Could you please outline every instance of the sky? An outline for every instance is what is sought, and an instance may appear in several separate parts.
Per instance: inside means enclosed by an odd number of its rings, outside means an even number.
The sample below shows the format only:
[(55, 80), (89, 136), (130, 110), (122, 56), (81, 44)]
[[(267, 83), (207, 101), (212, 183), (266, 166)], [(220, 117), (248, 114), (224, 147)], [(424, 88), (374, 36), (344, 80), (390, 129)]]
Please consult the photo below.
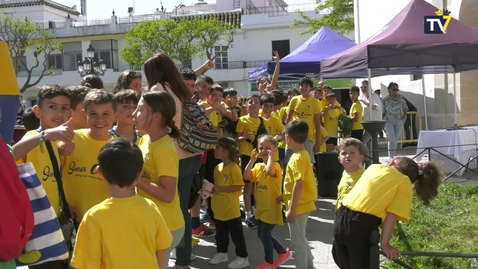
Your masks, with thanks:
[[(180, 5), (178, 4), (190, 5), (198, 1), (196, 0), (94, 0), (96, 1), (87, 0), (87, 14), (88, 19), (96, 19), (109, 18), (114, 8), (117, 17), (124, 17), (128, 16), (127, 9), (129, 7), (135, 7), (135, 15), (146, 14), (150, 14), (154, 13), (155, 9), (161, 7), (161, 1), (166, 11), (172, 11), (174, 7)], [(80, 11), (80, 0), (52, 0), (54, 1), (70, 7), (77, 5), (78, 7), (78, 11)], [(315, 3), (317, 0), (286, 0), (284, 1), (290, 5), (303, 4)], [(217, 2), (214, 0), (205, 0), (209, 4)], [(233, 0), (225, 0), (229, 2)]]

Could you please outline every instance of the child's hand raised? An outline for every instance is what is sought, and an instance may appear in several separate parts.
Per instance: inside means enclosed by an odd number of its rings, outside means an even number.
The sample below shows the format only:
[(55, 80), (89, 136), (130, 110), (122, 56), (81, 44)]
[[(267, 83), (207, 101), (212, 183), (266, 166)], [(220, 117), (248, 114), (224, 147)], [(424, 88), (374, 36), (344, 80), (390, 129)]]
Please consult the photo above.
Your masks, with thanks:
[(72, 120), (71, 117), (68, 121), (57, 127), (45, 130), (45, 139), (47, 140), (67, 142), (71, 142), (72, 141), (75, 134), (75, 132), (68, 126)]
[(253, 149), (253, 151), (251, 153), (251, 160), (249, 160), (253, 163), (255, 163), (257, 161), (259, 153), (258, 153), (257, 149)]
[(277, 197), (276, 198), (276, 202), (277, 204), (281, 204), (283, 201), (283, 196), (282, 195)]

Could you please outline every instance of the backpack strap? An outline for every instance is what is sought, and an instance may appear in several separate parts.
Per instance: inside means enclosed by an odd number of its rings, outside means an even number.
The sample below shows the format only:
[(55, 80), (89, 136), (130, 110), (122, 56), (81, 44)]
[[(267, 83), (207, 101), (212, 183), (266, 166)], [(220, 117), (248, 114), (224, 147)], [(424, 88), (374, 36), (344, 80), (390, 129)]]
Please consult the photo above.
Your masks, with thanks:
[(62, 210), (69, 219), (72, 219), (76, 229), (78, 229), (78, 224), (71, 214), (66, 198), (63, 187), (61, 174), (60, 171), (56, 156), (55, 156), (51, 141), (47, 140), (45, 142), (53, 168), (55, 178), (57, 183), (60, 199), (62, 206)]

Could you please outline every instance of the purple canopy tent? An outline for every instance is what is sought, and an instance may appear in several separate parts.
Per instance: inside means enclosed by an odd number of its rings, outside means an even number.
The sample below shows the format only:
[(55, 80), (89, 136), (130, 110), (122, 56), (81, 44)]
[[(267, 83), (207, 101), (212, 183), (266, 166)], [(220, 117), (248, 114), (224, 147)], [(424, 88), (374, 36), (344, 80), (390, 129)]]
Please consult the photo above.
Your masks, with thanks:
[[(454, 19), (449, 23), (446, 34), (424, 34), (424, 16), (434, 16), (437, 8), (423, 0), (412, 0), (407, 6), (376, 34), (364, 42), (348, 50), (321, 61), (321, 75), (325, 78), (344, 78), (371, 77), (388, 75), (417, 74), (453, 73), (478, 69), (478, 29)], [(426, 98), (423, 79), (422, 79), (425, 111), (426, 116)], [(455, 125), (457, 122), (457, 114), (455, 105)], [(427, 127), (427, 120), (425, 116), (425, 123)]]
[[(336, 54), (357, 45), (354, 42), (332, 30), (326, 27), (322, 27), (320, 30), (295, 50), (280, 60), (280, 80), (291, 79), (298, 79), (304, 76), (304, 74), (311, 73), (318, 74), (320, 69), (320, 62), (321, 60)], [(248, 81), (253, 82), (259, 78), (273, 73), (275, 69), (276, 64), (273, 60), (266, 64), (253, 70), (248, 72)]]

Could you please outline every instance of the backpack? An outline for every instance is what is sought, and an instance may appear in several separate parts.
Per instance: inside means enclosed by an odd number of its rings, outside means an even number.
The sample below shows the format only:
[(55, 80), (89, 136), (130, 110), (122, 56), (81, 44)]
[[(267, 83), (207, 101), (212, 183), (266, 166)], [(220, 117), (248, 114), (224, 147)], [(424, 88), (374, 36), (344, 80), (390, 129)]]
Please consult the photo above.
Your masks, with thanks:
[(7, 261), (19, 257), (30, 238), (33, 232), (34, 222), (34, 218), (32, 208), (29, 197), (20, 177), (15, 162), (10, 153), (9, 149), (4, 141), (0, 140), (0, 194), (0, 261)]
[(217, 129), (210, 120), (209, 120), (204, 111), (197, 103), (187, 102), (183, 102), (182, 114), (182, 124), (181, 128), (182, 136), (176, 140), (178, 144), (182, 149), (191, 153), (198, 153), (214, 149), (218, 139), (218, 133)]
[(268, 133), (266, 128), (262, 117), (259, 117), (260, 121), (260, 125), (259, 125), (255, 135), (255, 137), (251, 144), (252, 144), (254, 149), (257, 149), (258, 144), (258, 140), (261, 135), (267, 135)]

